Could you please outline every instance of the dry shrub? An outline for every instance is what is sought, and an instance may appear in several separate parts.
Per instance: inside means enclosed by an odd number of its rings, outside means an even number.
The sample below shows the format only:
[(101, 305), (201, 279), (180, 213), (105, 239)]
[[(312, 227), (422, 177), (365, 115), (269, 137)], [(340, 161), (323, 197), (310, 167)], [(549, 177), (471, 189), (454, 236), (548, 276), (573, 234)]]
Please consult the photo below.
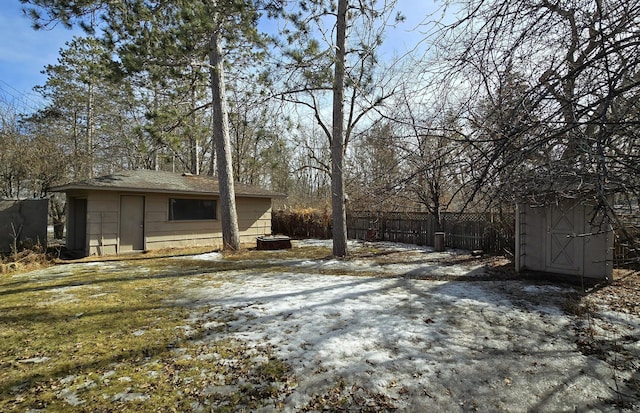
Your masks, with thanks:
[(274, 234), (280, 234), (289, 236), (293, 238), (309, 238), (328, 239), (332, 237), (332, 225), (330, 212), (327, 209), (321, 210), (313, 208), (292, 208), (294, 209), (279, 210), (272, 213), (272, 230)]
[(32, 270), (52, 265), (54, 261), (54, 257), (45, 250), (40, 244), (37, 244), (29, 249), (23, 249), (19, 251), (0, 258), (0, 274), (5, 274)]

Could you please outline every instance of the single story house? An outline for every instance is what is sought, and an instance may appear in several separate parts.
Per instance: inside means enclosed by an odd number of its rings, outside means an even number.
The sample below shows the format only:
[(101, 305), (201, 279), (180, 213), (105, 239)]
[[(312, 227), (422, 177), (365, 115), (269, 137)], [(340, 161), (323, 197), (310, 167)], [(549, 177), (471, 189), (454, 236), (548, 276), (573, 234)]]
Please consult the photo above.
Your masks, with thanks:
[[(222, 247), (218, 181), (213, 177), (146, 170), (122, 171), (109, 175), (72, 183), (52, 188), (51, 192), (65, 192), (67, 199), (67, 217), (66, 238), (67, 248), (83, 255), (107, 255), (167, 248), (199, 246)], [(235, 184), (236, 204), (241, 243), (256, 242), (256, 237), (271, 234), (271, 199), (286, 197), (282, 194), (252, 186)]]

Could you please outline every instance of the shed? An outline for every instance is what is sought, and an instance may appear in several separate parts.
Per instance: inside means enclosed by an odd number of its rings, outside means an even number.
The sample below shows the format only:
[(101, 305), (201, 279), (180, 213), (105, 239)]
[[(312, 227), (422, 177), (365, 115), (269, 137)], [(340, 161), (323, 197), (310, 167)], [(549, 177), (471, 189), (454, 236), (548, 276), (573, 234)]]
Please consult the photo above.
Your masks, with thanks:
[[(121, 172), (55, 187), (50, 191), (67, 193), (67, 248), (83, 255), (104, 255), (169, 248), (200, 246), (222, 247), (218, 180), (213, 177), (146, 170), (134, 170)], [(285, 195), (253, 186), (235, 184), (236, 204), (241, 243), (255, 242), (256, 237), (271, 234), (271, 199), (285, 197)]]
[(563, 198), (554, 203), (537, 206), (522, 202), (517, 205), (516, 222), (515, 265), (517, 271), (535, 271), (604, 280), (612, 280), (614, 235), (610, 225), (601, 225), (597, 207), (587, 202), (581, 202), (577, 199)]

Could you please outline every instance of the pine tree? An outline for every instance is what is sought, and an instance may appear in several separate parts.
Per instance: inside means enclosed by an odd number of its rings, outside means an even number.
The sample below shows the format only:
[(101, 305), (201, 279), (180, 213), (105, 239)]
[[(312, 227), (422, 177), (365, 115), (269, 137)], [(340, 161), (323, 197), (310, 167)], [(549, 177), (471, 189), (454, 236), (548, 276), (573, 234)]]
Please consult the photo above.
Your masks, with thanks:
[[(238, 54), (247, 53), (262, 45), (262, 39), (256, 29), (258, 15), (254, 1), (216, 0), (130, 1), (114, 2), (105, 2), (98, 0), (88, 0), (80, 3), (63, 0), (20, 0), (32, 6), (27, 11), (33, 20), (35, 28), (40, 28), (52, 22), (60, 22), (69, 26), (77, 22), (90, 33), (96, 32), (95, 18), (100, 16), (103, 41), (117, 51), (123, 73), (128, 74), (145, 72), (153, 79), (170, 83), (170, 79), (181, 78), (186, 68), (197, 66), (208, 68), (212, 96), (213, 128), (220, 193), (221, 216), (224, 249), (238, 249), (240, 244), (235, 201), (235, 197), (224, 78), (225, 60), (231, 52)], [(223, 55), (223, 42), (227, 54)]]
[(116, 111), (116, 100), (114, 95), (121, 92), (114, 92), (118, 88), (106, 79), (108, 70), (103, 63), (108, 52), (95, 37), (74, 37), (61, 52), (56, 64), (46, 66), (43, 72), (47, 77), (46, 83), (35, 88), (48, 102), (47, 106), (29, 119), (32, 121), (47, 124), (66, 152), (73, 156), (71, 166), (73, 179), (84, 179), (91, 178), (96, 170), (98, 152), (104, 152), (104, 147), (100, 150), (100, 135), (108, 133), (100, 127), (109, 124), (104, 119), (113, 117), (106, 114)]

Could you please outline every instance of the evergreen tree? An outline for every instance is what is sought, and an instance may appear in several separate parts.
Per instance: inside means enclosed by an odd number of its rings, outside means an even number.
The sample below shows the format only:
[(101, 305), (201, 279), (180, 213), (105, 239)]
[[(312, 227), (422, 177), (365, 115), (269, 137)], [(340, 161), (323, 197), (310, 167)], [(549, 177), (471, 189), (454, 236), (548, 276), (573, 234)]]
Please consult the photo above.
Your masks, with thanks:
[(108, 77), (109, 69), (105, 64), (109, 57), (108, 50), (94, 37), (74, 37), (60, 53), (57, 64), (46, 66), (43, 73), (47, 75), (46, 84), (34, 88), (49, 102), (47, 106), (32, 116), (29, 121), (37, 122), (50, 128), (50, 132), (66, 153), (70, 154), (72, 179), (90, 179), (100, 168), (101, 161), (112, 158), (114, 154), (110, 149), (120, 146), (114, 142), (120, 135), (113, 126), (129, 123), (118, 119), (128, 116), (122, 112), (121, 100), (126, 97), (131, 99), (128, 89), (112, 82)]
[(263, 40), (256, 30), (258, 15), (254, 1), (218, 0), (192, 0), (154, 1), (127, 0), (120, 2), (105, 2), (98, 0), (88, 0), (80, 3), (63, 0), (20, 0), (32, 6), (28, 11), (38, 28), (52, 22), (61, 22), (67, 26), (79, 22), (88, 32), (95, 32), (96, 15), (101, 18), (100, 28), (105, 42), (116, 50), (124, 74), (145, 72), (154, 80), (161, 82), (183, 77), (186, 68), (201, 67), (209, 69), (211, 93), (212, 130), (216, 151), (216, 159), (220, 192), (221, 217), (224, 248), (239, 249), (239, 237), (235, 199), (225, 84), (225, 58), (229, 58), (232, 52), (238, 55), (253, 53)]

